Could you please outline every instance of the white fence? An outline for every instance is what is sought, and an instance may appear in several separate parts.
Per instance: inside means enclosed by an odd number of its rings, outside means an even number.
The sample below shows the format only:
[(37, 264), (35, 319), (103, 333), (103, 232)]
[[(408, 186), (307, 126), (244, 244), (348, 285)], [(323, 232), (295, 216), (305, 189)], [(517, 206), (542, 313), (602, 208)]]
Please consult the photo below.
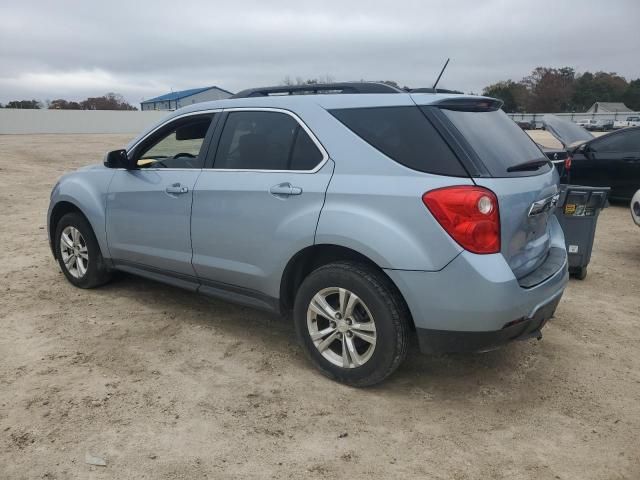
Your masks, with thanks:
[[(640, 112), (625, 112), (607, 113), (600, 112), (596, 113), (553, 113), (553, 115), (575, 122), (577, 122), (582, 119), (609, 120), (625, 120), (629, 116), (636, 116), (640, 115)], [(548, 115), (548, 113), (510, 113), (508, 114), (513, 120), (520, 121), (525, 121), (534, 123), (539, 126), (541, 126), (542, 118), (544, 115)]]
[(79, 134), (92, 133), (120, 133), (131, 134), (140, 132), (167, 115), (170, 112), (156, 111), (115, 111), (93, 110), (0, 109), (0, 134), (75, 133)]

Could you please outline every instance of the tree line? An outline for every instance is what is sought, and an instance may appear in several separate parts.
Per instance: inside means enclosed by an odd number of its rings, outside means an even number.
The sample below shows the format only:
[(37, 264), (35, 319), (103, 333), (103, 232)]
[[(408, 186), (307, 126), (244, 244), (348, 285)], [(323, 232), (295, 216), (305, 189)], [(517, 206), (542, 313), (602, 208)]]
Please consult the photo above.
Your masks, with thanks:
[(0, 104), (0, 108), (37, 109), (85, 110), (126, 110), (131, 111), (139, 109), (126, 102), (122, 95), (113, 92), (97, 97), (91, 97), (79, 102), (62, 99), (49, 100), (42, 102), (34, 99), (28, 100), (17, 100), (11, 101), (4, 105)]
[(503, 110), (510, 113), (577, 112), (585, 112), (596, 102), (623, 102), (626, 106), (635, 111), (640, 111), (640, 79), (628, 81), (623, 77), (612, 72), (585, 72), (578, 75), (572, 67), (555, 68), (545, 67), (537, 67), (527, 76), (516, 82), (511, 79), (495, 83), (484, 88), (482, 94), (488, 96), (498, 98), (504, 101)]

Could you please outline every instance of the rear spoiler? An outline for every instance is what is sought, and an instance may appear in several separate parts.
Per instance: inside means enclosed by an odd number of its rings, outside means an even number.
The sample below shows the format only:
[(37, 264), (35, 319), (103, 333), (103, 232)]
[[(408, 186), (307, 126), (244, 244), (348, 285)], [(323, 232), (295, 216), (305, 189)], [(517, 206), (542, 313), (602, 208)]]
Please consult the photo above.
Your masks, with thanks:
[(431, 104), (439, 108), (456, 111), (477, 112), (497, 111), (503, 105), (503, 101), (497, 99), (486, 97), (454, 97), (452, 98), (447, 98)]

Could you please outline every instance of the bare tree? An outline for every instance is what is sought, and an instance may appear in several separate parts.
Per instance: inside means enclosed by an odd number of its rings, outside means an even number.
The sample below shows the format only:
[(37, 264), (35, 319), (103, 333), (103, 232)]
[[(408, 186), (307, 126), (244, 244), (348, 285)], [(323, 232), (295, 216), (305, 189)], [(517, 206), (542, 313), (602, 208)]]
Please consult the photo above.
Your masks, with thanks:
[(37, 100), (33, 99), (31, 100), (18, 100), (10, 101), (5, 107), (5, 108), (28, 109), (40, 109), (43, 105)]
[(68, 101), (64, 99), (56, 99), (49, 102), (48, 108), (51, 109), (75, 110), (79, 110), (82, 109), (80, 103), (73, 101)]
[(111, 92), (103, 96), (99, 97), (90, 97), (80, 103), (81, 108), (85, 110), (137, 110), (137, 108), (127, 103), (122, 95)]
[(326, 74), (313, 78), (304, 78), (297, 75), (293, 81), (290, 75), (286, 75), (281, 81), (281, 85), (288, 86), (312, 85), (317, 84), (333, 83), (335, 81), (334, 77), (328, 74)]

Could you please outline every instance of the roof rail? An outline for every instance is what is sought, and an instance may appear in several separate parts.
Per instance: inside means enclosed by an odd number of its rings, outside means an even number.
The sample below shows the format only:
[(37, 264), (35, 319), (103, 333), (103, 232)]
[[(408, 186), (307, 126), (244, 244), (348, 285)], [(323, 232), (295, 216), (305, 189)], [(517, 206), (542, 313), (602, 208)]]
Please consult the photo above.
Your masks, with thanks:
[(463, 94), (464, 92), (456, 90), (454, 90), (439, 88), (435, 89), (431, 87), (420, 87), (422, 88), (418, 88), (410, 89), (409, 92), (412, 93), (435, 93), (456, 94)]
[(296, 85), (290, 85), (269, 87), (255, 88), (244, 90), (235, 94), (230, 98), (240, 98), (283, 95), (294, 95), (315, 94), (328, 93), (351, 94), (376, 93), (406, 93), (406, 92), (387, 84), (374, 82), (342, 82), (338, 83), (331, 83)]

